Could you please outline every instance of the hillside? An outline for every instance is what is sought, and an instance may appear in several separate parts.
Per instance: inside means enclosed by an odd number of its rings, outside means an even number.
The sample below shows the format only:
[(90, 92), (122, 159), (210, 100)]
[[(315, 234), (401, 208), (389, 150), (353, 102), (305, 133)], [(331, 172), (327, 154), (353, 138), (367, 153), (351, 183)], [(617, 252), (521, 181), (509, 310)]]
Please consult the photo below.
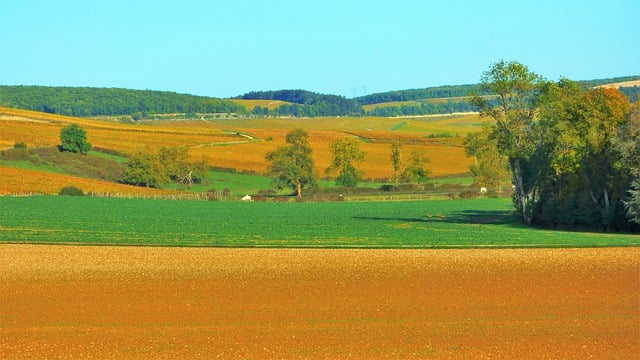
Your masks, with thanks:
[(200, 96), (164, 91), (140, 90), (113, 88), (67, 87), (31, 86), (0, 86), (0, 106), (31, 110), (55, 114), (80, 117), (103, 116), (114, 116), (127, 115), (135, 119), (145, 118), (154, 114), (188, 113), (246, 113), (246, 108), (232, 101)]
[[(358, 138), (362, 150), (366, 152), (365, 161), (359, 166), (364, 172), (366, 178), (388, 181), (393, 175), (390, 153), (391, 142), (402, 142), (407, 155), (414, 151), (422, 151), (429, 160), (427, 167), (432, 177), (447, 177), (465, 175), (472, 160), (466, 155), (461, 142), (467, 133), (477, 131), (482, 120), (476, 115), (405, 119), (365, 117), (327, 117), (308, 119), (282, 118), (258, 118), (239, 120), (232, 119), (169, 121), (151, 121), (138, 124), (124, 124), (69, 117), (16, 109), (0, 108), (0, 151), (6, 151), (18, 143), (25, 143), (29, 149), (53, 149), (60, 143), (59, 132), (67, 124), (78, 123), (86, 130), (88, 140), (98, 151), (127, 157), (138, 151), (156, 150), (161, 147), (174, 146), (188, 146), (190, 158), (196, 161), (203, 160), (212, 168), (222, 168), (249, 174), (264, 174), (267, 166), (265, 155), (285, 143), (285, 134), (293, 128), (305, 128), (309, 134), (318, 173), (322, 175), (331, 162), (330, 142), (345, 137)], [(44, 167), (45, 161), (37, 167), (23, 162), (13, 162), (0, 159), (0, 166), (9, 167), (23, 171), (54, 172), (54, 178), (48, 182), (61, 188), (62, 180), (54, 180), (61, 175), (71, 175), (59, 164), (54, 171)], [(26, 174), (3, 177), (6, 193), (8, 185), (13, 193), (23, 185), (23, 179), (29, 178), (31, 183), (23, 189), (28, 192), (53, 192), (50, 186), (37, 189), (35, 179), (43, 176)], [(87, 156), (98, 156), (93, 151)]]
[[(477, 111), (468, 101), (472, 95), (477, 94), (486, 98), (491, 98), (491, 94), (483, 92), (479, 84), (470, 84), (472, 85), (445, 86), (395, 91), (373, 94), (357, 98), (363, 105), (364, 112), (370, 116), (412, 116)], [(578, 81), (579, 84), (585, 87), (612, 87), (617, 88), (633, 102), (637, 101), (640, 90), (640, 75), (623, 77)]]
[[(77, 87), (20, 86), (0, 85), (0, 106), (78, 117), (108, 117), (112, 120), (132, 120), (177, 118), (184, 119), (202, 119), (262, 117), (271, 116), (279, 117), (368, 116), (380, 116), (385, 117), (426, 115), (476, 111), (468, 102), (468, 97), (474, 94), (491, 96), (484, 93), (479, 84), (451, 85), (376, 93), (351, 99), (336, 95), (324, 94), (303, 90), (254, 91), (229, 100), (164, 91)], [(577, 81), (584, 86), (616, 86), (634, 102), (640, 90), (637, 85), (640, 75), (614, 78)]]
[[(291, 115), (301, 117), (335, 116), (358, 115), (362, 113), (361, 103), (353, 99), (347, 99), (343, 96), (320, 94), (304, 90), (279, 90), (277, 91), (257, 91), (244, 94), (244, 95), (237, 97), (244, 100), (276, 100), (290, 103), (281, 105), (263, 114), (264, 115), (286, 116)], [(263, 109), (257, 109), (258, 112)]]

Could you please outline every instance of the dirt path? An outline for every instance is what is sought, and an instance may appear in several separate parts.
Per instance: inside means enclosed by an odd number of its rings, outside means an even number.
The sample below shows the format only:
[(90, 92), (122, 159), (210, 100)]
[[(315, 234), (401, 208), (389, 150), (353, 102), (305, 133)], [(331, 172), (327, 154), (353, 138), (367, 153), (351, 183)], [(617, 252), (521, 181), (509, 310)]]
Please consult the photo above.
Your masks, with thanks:
[(0, 245), (0, 359), (40, 358), (146, 358), (242, 358), (257, 359), (356, 358), (487, 358), (522, 359), (595, 358), (630, 359), (640, 353), (640, 248), (492, 250), (298, 250), (99, 247)]

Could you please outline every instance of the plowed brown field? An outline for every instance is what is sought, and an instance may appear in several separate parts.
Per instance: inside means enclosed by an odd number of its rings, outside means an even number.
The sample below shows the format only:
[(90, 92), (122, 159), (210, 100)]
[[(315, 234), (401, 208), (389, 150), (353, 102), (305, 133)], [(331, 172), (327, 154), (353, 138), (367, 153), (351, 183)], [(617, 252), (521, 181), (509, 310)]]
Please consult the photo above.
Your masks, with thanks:
[(119, 358), (249, 358), (328, 358), (432, 358), (579, 359), (596, 358), (629, 359), (640, 355), (640, 248), (488, 250), (345, 250), (160, 248), (0, 245), (0, 359), (40, 358)]

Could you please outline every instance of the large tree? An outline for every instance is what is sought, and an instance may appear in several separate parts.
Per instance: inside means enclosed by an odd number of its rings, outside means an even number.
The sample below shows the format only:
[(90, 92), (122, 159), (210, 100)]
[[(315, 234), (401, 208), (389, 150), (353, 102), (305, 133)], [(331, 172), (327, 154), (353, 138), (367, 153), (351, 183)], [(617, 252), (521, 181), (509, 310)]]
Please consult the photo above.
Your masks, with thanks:
[(535, 159), (539, 150), (536, 146), (535, 135), (535, 123), (537, 112), (537, 98), (539, 89), (544, 80), (518, 61), (506, 62), (502, 60), (491, 65), (490, 69), (484, 72), (481, 78), (481, 86), (482, 90), (495, 95), (495, 101), (491, 101), (477, 95), (474, 99), (474, 104), (480, 108), (482, 116), (489, 117), (495, 120), (496, 126), (494, 134), (500, 152), (508, 158), (515, 190), (515, 200), (516, 206), (525, 223), (531, 224), (533, 219), (533, 205), (536, 195), (536, 177), (530, 174), (530, 165)]
[(92, 146), (87, 140), (87, 136), (85, 131), (82, 127), (77, 124), (72, 124), (63, 128), (60, 133), (61, 145), (58, 147), (63, 151), (73, 152), (76, 153), (87, 154), (91, 150)]
[(365, 156), (365, 153), (361, 151), (357, 142), (351, 138), (345, 138), (332, 142), (330, 145), (333, 155), (333, 160), (329, 167), (325, 170), (327, 174), (338, 172), (338, 174), (335, 180), (337, 186), (353, 187), (356, 186), (358, 182), (362, 180), (362, 172), (356, 168), (355, 163), (362, 162)]
[(266, 155), (266, 160), (270, 162), (267, 171), (273, 180), (273, 184), (279, 189), (288, 188), (292, 189), (298, 197), (302, 197), (302, 190), (305, 188), (317, 188), (317, 179), (308, 133), (302, 129), (294, 129), (286, 135), (286, 141), (287, 145), (280, 147)]

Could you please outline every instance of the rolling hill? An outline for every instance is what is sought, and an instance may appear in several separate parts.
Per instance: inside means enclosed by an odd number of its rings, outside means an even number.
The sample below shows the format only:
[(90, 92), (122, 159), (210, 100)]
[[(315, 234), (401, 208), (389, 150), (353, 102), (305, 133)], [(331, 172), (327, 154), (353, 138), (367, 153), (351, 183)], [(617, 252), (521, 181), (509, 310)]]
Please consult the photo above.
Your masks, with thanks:
[[(455, 114), (458, 106), (467, 106), (469, 92), (477, 90), (477, 85), (462, 85), (384, 93), (378, 97), (392, 102), (375, 103), (375, 97), (352, 99), (331, 95), (323, 95), (301, 90), (250, 93), (237, 99), (224, 100), (145, 90), (0, 86), (0, 104), (8, 104), (14, 107), (0, 107), (0, 167), (2, 171), (0, 193), (57, 193), (62, 186), (77, 184), (86, 191), (140, 193), (162, 193), (170, 190), (135, 188), (117, 183), (118, 173), (129, 156), (140, 151), (156, 151), (162, 147), (187, 146), (191, 160), (205, 162), (209, 167), (247, 174), (263, 175), (267, 170), (266, 154), (284, 144), (286, 132), (300, 127), (308, 131), (318, 174), (322, 176), (332, 159), (330, 142), (347, 137), (357, 139), (367, 158), (359, 167), (368, 180), (389, 181), (393, 174), (390, 156), (392, 143), (401, 143), (406, 154), (421, 152), (430, 160), (427, 166), (431, 176), (439, 178), (460, 176), (468, 173), (472, 159), (466, 156), (462, 143), (465, 135), (479, 130), (483, 120), (475, 113)], [(61, 129), (72, 122), (84, 128), (94, 149), (86, 158), (59, 158), (55, 155)], [(129, 121), (107, 121), (49, 113), (64, 110), (73, 112), (91, 109), (90, 115), (102, 114), (111, 120), (121, 120), (120, 114), (148, 112), (163, 120), (130, 121), (134, 116), (128, 114)], [(618, 87), (637, 97), (639, 76), (584, 81), (582, 86), (599, 86)], [(28, 147), (29, 156), (17, 160), (4, 155), (20, 142)], [(357, 113), (353, 116), (317, 116), (332, 111), (342, 114)], [(75, 97), (75, 101), (60, 107), (51, 105)], [(32, 111), (15, 107), (40, 107), (46, 111)], [(179, 112), (161, 114), (162, 109)], [(445, 114), (424, 116), (437, 112)], [(97, 94), (105, 98), (91, 98)]]
[[(59, 132), (66, 124), (78, 123), (86, 130), (88, 140), (99, 153), (93, 151), (87, 156), (97, 156), (105, 153), (118, 155), (123, 159), (139, 150), (154, 150), (168, 146), (187, 146), (192, 160), (204, 160), (211, 168), (223, 168), (250, 174), (264, 174), (267, 166), (265, 155), (285, 143), (285, 134), (293, 128), (305, 128), (309, 133), (318, 173), (322, 174), (331, 161), (330, 141), (346, 137), (352, 137), (360, 141), (361, 149), (367, 153), (365, 160), (360, 167), (368, 179), (389, 180), (393, 173), (390, 156), (390, 143), (401, 142), (406, 152), (422, 151), (430, 161), (427, 166), (433, 177), (446, 177), (466, 174), (472, 159), (466, 156), (462, 143), (464, 134), (478, 130), (482, 121), (477, 115), (426, 117), (410, 119), (377, 118), (373, 117), (328, 117), (308, 119), (282, 118), (258, 118), (239, 120), (230, 119), (170, 121), (152, 121), (136, 124), (126, 124), (101, 121), (6, 108), (0, 108), (0, 150), (7, 151), (17, 143), (25, 143), (29, 149), (54, 148), (59, 144)], [(3, 169), (12, 168), (11, 172), (4, 171), (2, 192), (35, 192), (54, 193), (64, 185), (68, 185), (72, 178), (59, 178), (61, 170), (6, 160), (0, 160)], [(79, 176), (77, 182), (85, 187), (86, 192), (92, 187), (104, 191), (106, 184), (87, 185)], [(36, 182), (32, 179), (46, 179), (42, 172), (50, 173), (49, 180)], [(120, 190), (122, 185), (113, 183)]]
[[(364, 115), (389, 117), (400, 116), (411, 116), (475, 111), (467, 99), (473, 94), (485, 95), (479, 84), (452, 85), (382, 92), (350, 99), (340, 96), (299, 90), (255, 91), (229, 99), (222, 99), (163, 91), (108, 88), (28, 86), (0, 85), (0, 106), (78, 117), (108, 117), (113, 120), (165, 119), (175, 117), (190, 119), (239, 118), (273, 116), (313, 117), (336, 116), (360, 116)], [(633, 101), (637, 99), (640, 88), (637, 84), (640, 76), (628, 76), (614, 78), (577, 81), (585, 87), (602, 86), (617, 86)]]

